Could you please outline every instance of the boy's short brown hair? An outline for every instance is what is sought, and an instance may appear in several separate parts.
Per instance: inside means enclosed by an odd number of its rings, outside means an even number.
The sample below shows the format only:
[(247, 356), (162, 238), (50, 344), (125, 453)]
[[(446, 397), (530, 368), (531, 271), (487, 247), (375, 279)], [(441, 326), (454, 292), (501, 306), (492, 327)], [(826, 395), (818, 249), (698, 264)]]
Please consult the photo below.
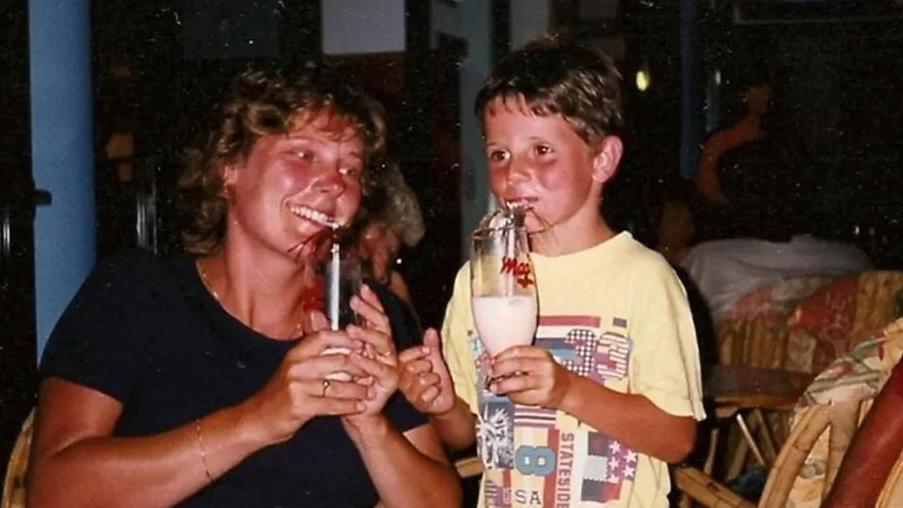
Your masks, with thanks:
[(584, 141), (592, 145), (608, 135), (620, 135), (623, 130), (623, 120), (621, 94), (621, 76), (609, 57), (574, 44), (550, 39), (544, 39), (532, 43), (510, 54), (498, 63), (477, 96), (475, 104), (475, 113), (479, 118), (482, 126), (487, 108), (491, 108), (493, 101), (500, 98), (504, 101), (523, 98), (532, 113), (543, 116), (560, 114)]
[[(383, 107), (353, 84), (339, 77), (333, 69), (311, 64), (293, 71), (273, 67), (247, 70), (236, 78), (223, 101), (216, 110), (210, 132), (203, 149), (190, 151), (185, 170), (179, 181), (179, 187), (183, 191), (190, 216), (182, 236), (186, 250), (198, 254), (207, 254), (217, 251), (223, 244), (228, 207), (223, 190), (224, 183), (219, 170), (225, 165), (235, 163), (247, 157), (260, 137), (270, 134), (285, 134), (299, 127), (299, 123), (311, 120), (311, 113), (328, 112), (353, 124), (364, 143), (366, 166), (383, 154), (385, 146), (385, 122)], [(367, 188), (369, 175), (365, 170), (362, 184)]]

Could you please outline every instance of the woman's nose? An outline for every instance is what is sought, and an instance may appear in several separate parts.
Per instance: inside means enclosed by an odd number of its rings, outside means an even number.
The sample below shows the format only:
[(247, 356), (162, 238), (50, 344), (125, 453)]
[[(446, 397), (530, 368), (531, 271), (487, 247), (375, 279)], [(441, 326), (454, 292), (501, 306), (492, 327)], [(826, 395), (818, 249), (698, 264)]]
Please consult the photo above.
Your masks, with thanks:
[(315, 187), (319, 192), (324, 193), (339, 195), (345, 190), (345, 185), (340, 172), (340, 168), (338, 163), (330, 163), (322, 166), (318, 172)]

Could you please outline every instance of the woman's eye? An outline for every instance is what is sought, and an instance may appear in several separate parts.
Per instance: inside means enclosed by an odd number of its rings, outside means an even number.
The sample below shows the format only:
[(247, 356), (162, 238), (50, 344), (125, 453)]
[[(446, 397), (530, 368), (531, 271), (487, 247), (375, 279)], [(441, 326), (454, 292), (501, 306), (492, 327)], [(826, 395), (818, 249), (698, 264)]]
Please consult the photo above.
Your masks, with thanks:
[(314, 155), (312, 151), (306, 150), (296, 150), (294, 153), (296, 157), (302, 160), (307, 161), (314, 161)]
[(547, 155), (552, 153), (552, 148), (546, 145), (536, 145), (535, 150), (536, 154), (542, 156)]
[(491, 162), (503, 162), (508, 159), (508, 153), (502, 150), (494, 150), (489, 152), (488, 157)]

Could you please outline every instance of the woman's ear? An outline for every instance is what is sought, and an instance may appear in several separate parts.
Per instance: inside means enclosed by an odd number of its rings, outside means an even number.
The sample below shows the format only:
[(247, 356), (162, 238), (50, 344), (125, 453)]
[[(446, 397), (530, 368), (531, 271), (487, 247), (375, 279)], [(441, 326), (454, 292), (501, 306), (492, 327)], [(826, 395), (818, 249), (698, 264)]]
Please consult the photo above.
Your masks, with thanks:
[(235, 181), (237, 177), (237, 171), (234, 165), (230, 164), (221, 166), (218, 170), (220, 175), (222, 179), (224, 188), (235, 184)]
[(623, 144), (619, 136), (613, 135), (607, 135), (597, 143), (596, 150), (593, 160), (593, 171), (592, 176), (594, 181), (603, 184), (611, 179), (615, 174), (618, 168), (623, 152)]

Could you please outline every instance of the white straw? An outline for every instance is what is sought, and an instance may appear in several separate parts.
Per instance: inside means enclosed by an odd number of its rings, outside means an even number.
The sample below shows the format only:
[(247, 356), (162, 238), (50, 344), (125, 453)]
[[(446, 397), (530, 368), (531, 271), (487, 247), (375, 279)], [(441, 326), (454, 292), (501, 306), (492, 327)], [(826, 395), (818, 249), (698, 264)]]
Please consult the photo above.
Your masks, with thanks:
[(340, 252), (338, 243), (333, 243), (331, 250), (331, 258), (329, 266), (329, 271), (330, 277), (329, 281), (330, 285), (329, 291), (328, 314), (332, 330), (339, 330), (339, 300), (340, 266)]
[(505, 296), (514, 296), (514, 282), (517, 276), (517, 259), (515, 256), (515, 247), (516, 229), (513, 227), (505, 227), (503, 234), (505, 237), (505, 257), (508, 257), (514, 264), (513, 269), (506, 275), (505, 284)]

